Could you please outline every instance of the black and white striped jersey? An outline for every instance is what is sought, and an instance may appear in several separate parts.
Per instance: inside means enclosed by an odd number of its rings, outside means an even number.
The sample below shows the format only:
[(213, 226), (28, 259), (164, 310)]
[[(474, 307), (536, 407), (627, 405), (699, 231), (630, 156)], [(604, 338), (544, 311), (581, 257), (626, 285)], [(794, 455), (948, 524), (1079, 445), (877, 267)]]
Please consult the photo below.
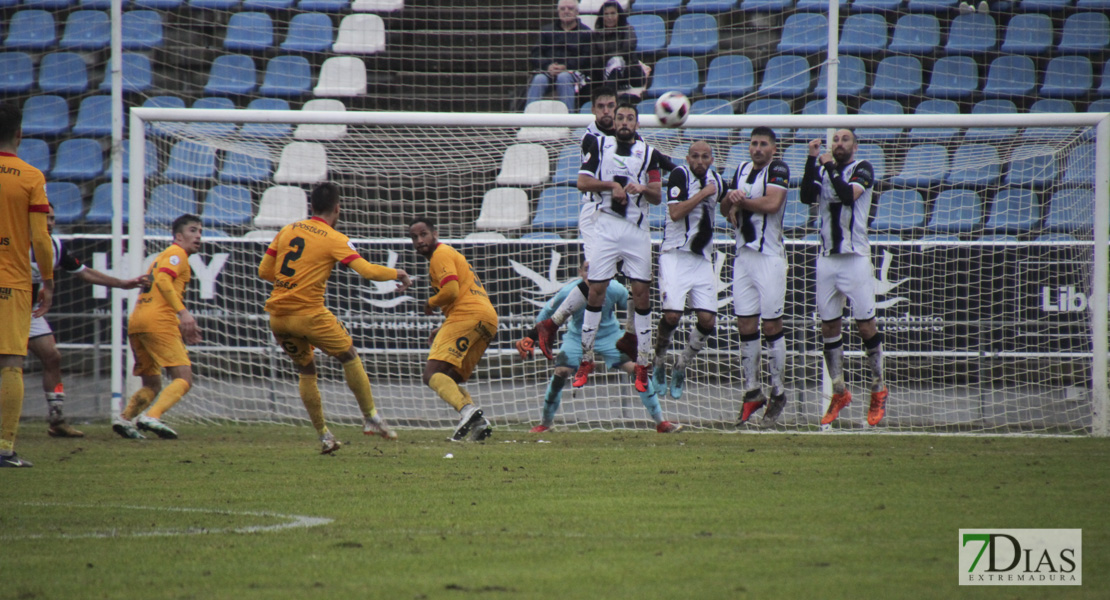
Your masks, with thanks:
[(668, 216), (665, 223), (663, 240), (660, 251), (683, 250), (702, 255), (707, 260), (711, 260), (712, 241), (719, 200), (724, 189), (722, 177), (710, 167), (703, 177), (699, 178), (693, 173), (688, 165), (682, 165), (672, 171), (663, 191), (667, 205), (676, 204), (687, 200), (697, 194), (711, 181), (715, 184), (717, 192), (700, 201), (697, 207), (680, 220), (673, 220)]
[[(765, 254), (784, 257), (783, 238), (783, 222), (786, 206), (785, 200), (777, 212), (768, 214), (755, 212), (744, 209), (739, 209), (735, 234), (737, 249), (745, 247)], [(761, 169), (756, 169), (753, 162), (745, 161), (740, 164), (729, 183), (729, 190), (740, 190), (749, 198), (758, 198), (766, 195), (768, 187), (777, 187), (785, 190), (789, 187), (790, 174), (788, 165), (780, 159), (773, 159)]]

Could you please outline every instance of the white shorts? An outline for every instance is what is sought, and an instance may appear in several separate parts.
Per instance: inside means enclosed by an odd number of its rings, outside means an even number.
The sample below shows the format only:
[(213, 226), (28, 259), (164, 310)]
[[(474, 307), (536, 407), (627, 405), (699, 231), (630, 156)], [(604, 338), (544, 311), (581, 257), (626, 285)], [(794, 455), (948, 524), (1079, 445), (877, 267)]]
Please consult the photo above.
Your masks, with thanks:
[(595, 202), (583, 202), (580, 208), (579, 219), (579, 236), (583, 245), (583, 256), (586, 261), (590, 261), (590, 253), (592, 244), (595, 237), (595, 233), (597, 206)]
[(32, 339), (54, 334), (45, 317), (32, 317), (30, 331), (28, 339)]
[(700, 254), (679, 250), (670, 250), (659, 255), (659, 279), (663, 310), (681, 312), (687, 307), (698, 311), (717, 312), (717, 279), (712, 263), (708, 261)]
[(652, 268), (651, 263), (651, 241), (649, 232), (639, 228), (628, 220), (599, 211), (595, 216), (594, 238), (591, 244), (590, 254), (587, 258), (590, 262), (589, 281), (603, 281), (611, 279), (617, 274), (617, 263), (623, 259), (624, 263), (623, 272), (629, 278), (646, 282), (651, 281)]
[(741, 247), (734, 258), (733, 271), (733, 296), (734, 314), (740, 317), (751, 317), (758, 314), (763, 320), (772, 320), (782, 318), (784, 314), (787, 267), (786, 261), (782, 257), (765, 254), (746, 247)]
[(819, 316), (822, 321), (831, 321), (841, 318), (846, 300), (850, 300), (853, 318), (858, 321), (866, 321), (875, 317), (874, 268), (869, 257), (852, 254), (842, 254), (829, 256), (818, 256), (816, 266), (816, 300)]

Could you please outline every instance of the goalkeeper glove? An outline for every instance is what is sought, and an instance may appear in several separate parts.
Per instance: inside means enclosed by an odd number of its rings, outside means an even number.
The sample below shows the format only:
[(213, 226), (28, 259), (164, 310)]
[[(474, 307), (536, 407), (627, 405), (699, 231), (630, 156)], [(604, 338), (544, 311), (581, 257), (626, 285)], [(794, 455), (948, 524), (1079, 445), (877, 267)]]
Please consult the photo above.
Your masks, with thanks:
[(522, 359), (530, 359), (534, 358), (535, 341), (530, 337), (525, 337), (516, 343), (516, 348)]

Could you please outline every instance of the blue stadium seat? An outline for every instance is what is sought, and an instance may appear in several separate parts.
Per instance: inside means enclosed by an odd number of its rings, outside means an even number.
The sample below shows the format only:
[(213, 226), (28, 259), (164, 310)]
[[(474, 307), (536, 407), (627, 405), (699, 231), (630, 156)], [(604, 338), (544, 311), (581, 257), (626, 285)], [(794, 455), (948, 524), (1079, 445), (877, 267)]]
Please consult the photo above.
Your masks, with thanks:
[[(792, 114), (791, 106), (785, 100), (770, 98), (759, 98), (749, 103), (747, 107), (741, 114), (748, 115), (785, 115)], [(747, 142), (750, 136), (751, 128), (743, 128), (738, 133), (739, 137), (744, 143), (744, 151), (743, 155), (747, 157)], [(788, 129), (776, 129), (776, 134), (779, 139), (787, 138), (792, 134), (792, 130)]]
[(1088, 142), (1071, 149), (1065, 160), (1065, 164), (1062, 181), (1065, 186), (1070, 187), (1074, 186), (1093, 187), (1095, 179), (1094, 163), (1095, 159), (1095, 143)]
[(221, 168), (219, 175), (219, 181), (223, 183), (250, 183), (267, 181), (271, 177), (273, 168), (272, 162), (268, 159), (231, 151), (224, 151)]
[(183, 0), (133, 0), (136, 7), (155, 10), (170, 11), (178, 9), (183, 4)]
[(887, 161), (882, 145), (875, 143), (870, 143), (860, 142), (857, 147), (856, 158), (860, 160), (866, 160), (872, 164), (874, 176), (876, 181), (887, 179), (886, 167)]
[(1101, 80), (1101, 84), (1097, 91), (1102, 96), (1110, 96), (1110, 59), (1107, 59), (1103, 68)]
[(723, 163), (716, 162), (715, 167), (722, 176), (726, 179), (734, 174), (739, 164), (742, 162), (750, 159), (748, 145), (749, 137), (740, 136), (741, 142), (731, 145)]
[[(1054, 141), (1071, 136), (1075, 129), (1056, 127), (1028, 127), (1022, 133), (1022, 138), (1034, 142)], [(1029, 113), (1075, 113), (1075, 108), (1073, 102), (1067, 99), (1053, 98), (1043, 98), (1036, 101), (1029, 109)]]
[[(950, 141), (959, 133), (957, 128), (929, 128), (915, 127), (910, 130), (908, 134), (911, 140), (936, 142), (943, 143)], [(920, 102), (915, 109), (914, 114), (954, 115), (959, 114), (959, 106), (955, 101), (931, 99)]]
[[(904, 115), (904, 110), (900, 102), (896, 100), (875, 99), (866, 101), (860, 106), (858, 115)], [(889, 142), (894, 141), (901, 137), (904, 132), (903, 128), (884, 127), (886, 128), (870, 128), (858, 130), (859, 135), (875, 142)]]
[[(149, 142), (144, 144), (144, 162), (143, 169), (146, 179), (152, 178), (160, 172), (160, 162), (158, 150), (155, 144)], [(122, 168), (122, 178), (126, 181), (130, 179), (130, 164), (129, 157), (130, 147), (129, 140), (124, 140), (120, 157)]]
[[(802, 141), (806, 141), (817, 138), (825, 138), (826, 134), (826, 128), (800, 128), (794, 132), (795, 138)], [(823, 115), (827, 114), (826, 100), (822, 99), (818, 99), (806, 103), (801, 113), (803, 115)], [(836, 105), (837, 114), (847, 114), (847, 108), (843, 102), (837, 100)]]
[[(719, 98), (705, 98), (693, 102), (691, 109), (691, 115), (730, 115), (734, 114), (733, 106), (728, 100)], [(685, 129), (683, 136), (687, 141), (702, 139), (714, 143), (727, 144), (731, 133), (731, 129), (725, 128), (706, 128), (702, 129)]]
[(901, 16), (896, 23), (888, 50), (894, 53), (914, 55), (929, 55), (937, 51), (940, 45), (940, 27), (937, 19), (934, 15), (920, 14), (910, 14)]
[(56, 151), (54, 167), (51, 171), (51, 178), (59, 180), (86, 181), (94, 179), (102, 175), (104, 171), (104, 156), (99, 142), (93, 139), (81, 138), (72, 138), (61, 142)]
[(684, 14), (677, 19), (672, 27), (670, 43), (667, 47), (667, 53), (671, 55), (703, 55), (717, 52), (719, 38), (717, 21), (712, 15), (693, 13), (691, 14)]
[(1088, 113), (1105, 112), (1110, 112), (1110, 99), (1104, 99), (1093, 101), (1088, 107)]
[(667, 37), (666, 26), (663, 20), (659, 15), (651, 14), (635, 14), (628, 17), (628, 23), (634, 28), (637, 38), (636, 52), (651, 53), (662, 51), (667, 45)]
[(739, 0), (689, 0), (684, 9), (686, 13), (719, 13), (731, 11), (737, 8)]
[(295, 98), (311, 94), (312, 82), (311, 66), (306, 58), (299, 56), (278, 56), (268, 61), (259, 92), (265, 96)]
[(79, 136), (98, 137), (111, 135), (111, 95), (98, 95), (85, 97), (81, 102), (73, 129), (73, 134)]
[(261, 12), (240, 12), (232, 15), (228, 23), (223, 45), (226, 50), (236, 52), (255, 52), (269, 50), (274, 44), (273, 21), (269, 14)]
[(1060, 43), (1057, 47), (1058, 52), (1062, 54), (1071, 53), (1095, 53), (1105, 51), (1110, 45), (1110, 20), (1105, 13), (1098, 12), (1085, 12), (1071, 15), (1066, 19), (1062, 31)]
[[(143, 103), (143, 107), (164, 108), (185, 108), (185, 101), (178, 96), (166, 95), (148, 97)], [(183, 126), (164, 122), (153, 122), (147, 124), (147, 131), (157, 135), (168, 136), (175, 135), (182, 130)]]
[(826, 49), (828, 44), (828, 21), (823, 13), (795, 13), (789, 16), (783, 26), (781, 40), (778, 45), (778, 52), (785, 53), (810, 54), (820, 52)]
[(942, 191), (934, 200), (930, 220), (927, 226), (928, 230), (935, 233), (956, 235), (974, 232), (980, 227), (983, 217), (982, 202), (977, 192), (964, 189), (951, 189)]
[(284, 11), (293, 8), (295, 0), (243, 0), (242, 9), (250, 11)]
[(216, 173), (216, 151), (214, 147), (189, 140), (181, 140), (174, 144), (170, 152), (169, 161), (163, 174), (169, 181), (188, 183), (201, 182), (211, 179)]
[(51, 168), (51, 153), (49, 145), (43, 140), (37, 139), (23, 138), (17, 150), (17, 156), (32, 166), (40, 170), (44, 175), (49, 176)]
[[(829, 8), (829, 4), (828, 0), (799, 0), (795, 6), (795, 10), (799, 12), (827, 12)], [(848, 13), (848, 0), (839, 0), (838, 4), (839, 6), (840, 15), (844, 15)], [(896, 0), (898, 3), (902, 0)]]
[(1036, 84), (1035, 66), (1032, 60), (1026, 56), (1004, 55), (994, 59), (989, 68), (986, 82), (983, 89), (983, 97), (988, 98), (998, 98), (1027, 97), (1034, 92)]
[(994, 185), (999, 181), (1001, 163), (997, 149), (991, 144), (963, 144), (957, 148), (952, 160), (952, 168), (947, 177), (947, 183), (954, 186), (971, 187), (975, 188)]
[(532, 227), (542, 229), (555, 229), (576, 227), (578, 223), (581, 195), (575, 187), (567, 186), (555, 186), (544, 189), (537, 203), (536, 211), (532, 223)]
[(34, 83), (34, 70), (30, 56), (22, 52), (5, 52), (0, 54), (0, 94), (11, 95), (24, 94), (30, 91)]
[(110, 41), (111, 25), (107, 12), (88, 10), (79, 10), (71, 13), (66, 21), (64, 32), (58, 46), (66, 50), (100, 50), (108, 47)]
[(754, 72), (750, 59), (743, 55), (733, 54), (719, 56), (710, 62), (703, 94), (710, 97), (720, 97), (735, 98), (747, 95), (755, 89)]
[(671, 14), (678, 13), (684, 0), (638, 0), (631, 5), (631, 13)]
[[(122, 80), (122, 88), (124, 93), (145, 93), (153, 87), (153, 74), (150, 59), (146, 54), (135, 52), (124, 52), (123, 57)], [(111, 91), (111, 59), (108, 60), (104, 78), (99, 87), (100, 91)]]
[(895, 186), (924, 188), (942, 183), (947, 176), (950, 168), (949, 156), (945, 147), (939, 144), (922, 144), (911, 147), (907, 154), (904, 164), (900, 173), (892, 177), (891, 181)]
[[(972, 127), (965, 132), (964, 140), (970, 142), (994, 142), (1006, 140), (1016, 135), (1017, 131), (1015, 127), (1002, 128)], [(1013, 101), (1006, 99), (988, 99), (976, 103), (972, 109), (972, 114), (1017, 114), (1017, 108)]]
[(1094, 83), (1093, 70), (1090, 60), (1086, 56), (1070, 55), (1053, 58), (1047, 66), (1043, 84), (1040, 89), (1040, 96), (1051, 98), (1084, 98), (1091, 92)]
[[(807, 138), (798, 134), (797, 138), (798, 142), (793, 144), (787, 148), (781, 154), (781, 158), (788, 165), (790, 172), (790, 185), (793, 187), (799, 186), (804, 173), (804, 169), (808, 156)], [(748, 160), (750, 154), (743, 159)]]
[(1001, 234), (1018, 235), (1029, 232), (1039, 224), (1041, 214), (1038, 196), (1031, 190), (1027, 188), (1004, 188), (996, 195), (992, 204), (989, 217), (985, 225), (985, 234)]
[(190, 8), (200, 10), (232, 11), (238, 9), (242, 0), (188, 0), (188, 4)]
[[(847, 96), (856, 97), (862, 94), (867, 87), (867, 74), (863, 59), (853, 56), (840, 56), (837, 75), (837, 97)], [(819, 97), (825, 97), (827, 93), (828, 68), (827, 64), (823, 64), (820, 69), (816, 86), (814, 93)]]
[[(897, 12), (901, 7), (903, 0), (853, 0), (851, 7), (852, 12), (869, 12), (892, 13)], [(819, 0), (813, 0), (815, 4), (819, 4)], [(828, 5), (826, 2), (823, 8), (827, 9)], [(841, 7), (841, 15), (845, 12)], [(844, 6), (842, 1), (841, 6)]]
[[(113, 215), (112, 202), (112, 183), (104, 183), (97, 186), (94, 191), (91, 206), (85, 217), (85, 223), (89, 225), (106, 225), (111, 224)], [(129, 195), (128, 184), (124, 183), (122, 187), (122, 224), (127, 225), (129, 221), (128, 202)]]
[(882, 60), (876, 68), (874, 80), (871, 89), (871, 97), (881, 99), (897, 99), (920, 96), (922, 88), (922, 74), (921, 65), (917, 58), (910, 56), (888, 56)]
[(1054, 30), (1051, 19), (1048, 15), (1039, 13), (1022, 13), (1014, 16), (1008, 23), (1001, 49), (1005, 53), (1028, 55), (1043, 55), (1053, 46)]
[[(810, 214), (810, 207), (800, 202), (799, 196), (800, 196), (799, 190), (795, 187), (791, 187), (787, 192), (785, 201), (786, 207), (783, 220), (783, 232), (794, 237), (804, 233), (807, 228), (809, 228), (812, 218)], [(791, 172), (791, 181), (794, 179), (793, 172)]]
[(44, 55), (40, 63), (38, 85), (40, 90), (45, 93), (56, 94), (77, 94), (86, 92), (89, 88), (88, 74), (84, 60), (80, 54), (69, 52), (57, 52)]
[(1021, 186), (1042, 189), (1050, 185), (1055, 181), (1057, 174), (1056, 161), (1053, 146), (1032, 144), (1016, 147), (1009, 159), (1008, 168), (1003, 180), (1004, 184), (1010, 186)]
[(768, 62), (764, 70), (762, 83), (758, 91), (759, 96), (767, 96), (793, 98), (803, 96), (808, 93), (811, 86), (812, 76), (808, 62), (805, 57), (792, 55), (778, 55), (772, 57)]
[(883, 15), (875, 13), (860, 13), (850, 15), (843, 23), (838, 45), (839, 53), (844, 54), (863, 56), (870, 56), (884, 52), (888, 43), (888, 23)]
[(334, 40), (334, 27), (330, 17), (326, 14), (316, 13), (298, 13), (290, 20), (287, 36), (280, 46), (283, 51), (294, 52), (328, 52)]
[(63, 97), (52, 95), (39, 95), (28, 98), (23, 104), (23, 116), (22, 127), (23, 135), (33, 137), (56, 137), (66, 134), (70, 127), (68, 103)]
[[(282, 137), (291, 135), (293, 128), (292, 124), (268, 123), (247, 123), (240, 129), (240, 134), (246, 137), (256, 137), (261, 138)], [(285, 111), (289, 110), (289, 103), (283, 99), (269, 98), (256, 98), (248, 104), (247, 109), (256, 110), (280, 110)]]
[(582, 156), (579, 146), (575, 145), (571, 145), (561, 150), (556, 161), (556, 165), (551, 182), (556, 185), (568, 185), (572, 186), (576, 185), (578, 173), (582, 163)]
[(1071, 8), (1074, 4), (1074, 0), (1020, 0), (1020, 10), (1029, 13), (1046, 13), (1059, 12)]
[(997, 47), (998, 37), (995, 20), (990, 15), (978, 13), (960, 14), (952, 22), (949, 29), (949, 34), (945, 49), (949, 55), (956, 54), (976, 54), (994, 51)]
[(54, 210), (56, 222), (62, 225), (67, 225), (79, 222), (84, 211), (83, 200), (80, 190), (76, 184), (69, 182), (48, 182), (45, 186), (47, 195)]
[(693, 58), (684, 56), (669, 56), (658, 61), (652, 74), (652, 82), (646, 93), (646, 97), (656, 97), (673, 90), (679, 91), (690, 97), (696, 92), (700, 84), (697, 63)]
[(540, 240), (561, 241), (565, 240), (558, 233), (541, 231), (539, 232), (530, 232), (522, 234), (520, 239), (525, 240)]
[(926, 96), (933, 98), (960, 99), (969, 99), (978, 91), (979, 85), (978, 65), (973, 57), (966, 56), (945, 56), (934, 63), (930, 80), (925, 92)]
[(871, 230), (880, 233), (891, 233), (898, 234), (910, 232), (925, 226), (925, 201), (917, 190), (892, 189), (882, 193), (878, 200), (877, 211), (871, 225)]
[(194, 190), (177, 182), (159, 185), (153, 189), (147, 203), (145, 218), (147, 225), (168, 225), (183, 214), (197, 214), (197, 205)]
[(746, 12), (772, 13), (779, 14), (787, 12), (794, 5), (794, 0), (742, 0), (741, 5), (741, 11)]
[(1110, 0), (1077, 0), (1076, 5), (1076, 9), (1087, 10), (1110, 10)]
[(220, 185), (213, 186), (207, 193), (201, 215), (203, 227), (240, 227), (249, 225), (253, 218), (252, 194), (248, 188), (237, 185)]
[(316, 13), (336, 13), (347, 12), (350, 6), (349, 0), (300, 0), (296, 7), (301, 11)]
[(222, 95), (244, 95), (253, 93), (257, 86), (257, 74), (254, 60), (248, 55), (220, 55), (213, 61), (208, 80), (204, 88), (205, 94)]
[(122, 18), (121, 30), (122, 46), (124, 50), (152, 50), (163, 46), (163, 24), (161, 14), (152, 10), (136, 10), (123, 13)]
[(949, 13), (957, 7), (958, 0), (908, 0), (907, 8), (910, 12), (933, 13)]
[[(195, 135), (202, 136), (213, 136), (217, 137), (229, 135), (237, 129), (237, 125), (233, 123), (223, 122), (196, 122), (186, 126), (189, 130), (193, 131)], [(234, 102), (227, 98), (217, 97), (205, 97), (198, 99), (193, 103), (192, 108), (213, 109), (232, 109), (236, 108)]]
[(1078, 188), (1057, 191), (1050, 197), (1045, 226), (1048, 231), (1060, 233), (1070, 233), (1091, 232), (1093, 228), (1092, 219), (1095, 210), (1094, 203), (1094, 193), (1092, 189)]
[(62, 12), (71, 8), (76, 0), (24, 0), (23, 6), (27, 8), (40, 9), (50, 11), (55, 11)]
[[(80, 0), (79, 4), (82, 9), (91, 10), (109, 10), (111, 7), (111, 0)], [(129, 0), (121, 0), (122, 8), (126, 10), (130, 4)], [(1, 6), (4, 0), (0, 0), (0, 4)], [(15, 0), (6, 0), (10, 2)]]
[(55, 21), (52, 13), (44, 10), (21, 10), (12, 15), (8, 27), (8, 33), (3, 46), (9, 50), (30, 50), (41, 51), (53, 48), (58, 43)]

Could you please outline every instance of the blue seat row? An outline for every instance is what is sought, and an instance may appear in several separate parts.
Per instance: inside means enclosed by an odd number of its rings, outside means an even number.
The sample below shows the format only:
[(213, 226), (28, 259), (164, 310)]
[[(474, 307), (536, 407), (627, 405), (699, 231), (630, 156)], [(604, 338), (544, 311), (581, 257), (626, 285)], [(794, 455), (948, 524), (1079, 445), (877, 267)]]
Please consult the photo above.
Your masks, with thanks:
[[(811, 11), (820, 12), (827, 10), (828, 0), (636, 0), (630, 8), (633, 13), (673, 15), (680, 12), (691, 13), (720, 13), (737, 10), (744, 12), (771, 13), (781, 14), (794, 10), (801, 12)], [(960, 0), (854, 0), (849, 4), (848, 0), (839, 0), (841, 12), (865, 13), (872, 12), (904, 12), (934, 14), (956, 13)], [(1090, 9), (1097, 10), (1110, 8), (1110, 0), (1014, 0), (1021, 10), (1029, 12), (1062, 10), (1067, 8)]]
[[(25, 50), (40, 51), (58, 48), (65, 50), (100, 50), (108, 48), (110, 41), (110, 20), (107, 12), (96, 10), (81, 10), (70, 13), (66, 21), (61, 38), (58, 38), (53, 14), (48, 10), (21, 10), (12, 16), (3, 45), (7, 50)], [(122, 13), (121, 34), (123, 50), (149, 50), (163, 45), (163, 24), (161, 14), (152, 10), (135, 10)]]
[[(236, 10), (285, 11), (296, 8), (302, 11), (327, 12), (344, 12), (351, 8), (351, 0), (122, 0), (122, 4), (125, 9), (131, 6), (162, 11), (171, 11), (187, 7), (192, 9), (229, 11)], [(27, 8), (47, 10), (66, 10), (76, 8), (95, 10), (109, 10), (111, 0), (0, 0), (0, 8), (14, 8), (20, 6)]]
[[(56, 52), (43, 55), (38, 70), (37, 81), (31, 57), (23, 52), (0, 52), (0, 94), (25, 94), (33, 91), (37, 84), (37, 91), (48, 94), (82, 94), (91, 90), (88, 70), (81, 54), (73, 52)], [(154, 84), (150, 58), (142, 53), (126, 52), (123, 58), (123, 88), (125, 92), (141, 92), (149, 90)], [(111, 78), (106, 75), (97, 89), (107, 91), (111, 89)], [(111, 73), (110, 60), (104, 73)]]
[[(202, 205), (198, 205), (197, 195), (192, 188), (176, 183), (157, 185), (149, 196), (145, 213), (146, 226), (166, 226), (183, 213), (200, 214), (204, 227), (240, 227), (249, 225), (254, 215), (252, 192), (245, 186), (221, 184), (214, 186), (206, 192)], [(106, 225), (111, 223), (113, 214), (110, 183), (104, 183), (95, 188), (89, 210), (84, 216), (84, 223), (91, 225)], [(67, 215), (75, 215), (73, 222), (80, 220), (80, 207), (67, 206)], [(126, 210), (128, 203), (128, 185), (124, 183), (123, 196), (123, 205)], [(130, 219), (125, 209), (122, 219), (126, 225)], [(67, 201), (73, 202), (70, 196)]]

